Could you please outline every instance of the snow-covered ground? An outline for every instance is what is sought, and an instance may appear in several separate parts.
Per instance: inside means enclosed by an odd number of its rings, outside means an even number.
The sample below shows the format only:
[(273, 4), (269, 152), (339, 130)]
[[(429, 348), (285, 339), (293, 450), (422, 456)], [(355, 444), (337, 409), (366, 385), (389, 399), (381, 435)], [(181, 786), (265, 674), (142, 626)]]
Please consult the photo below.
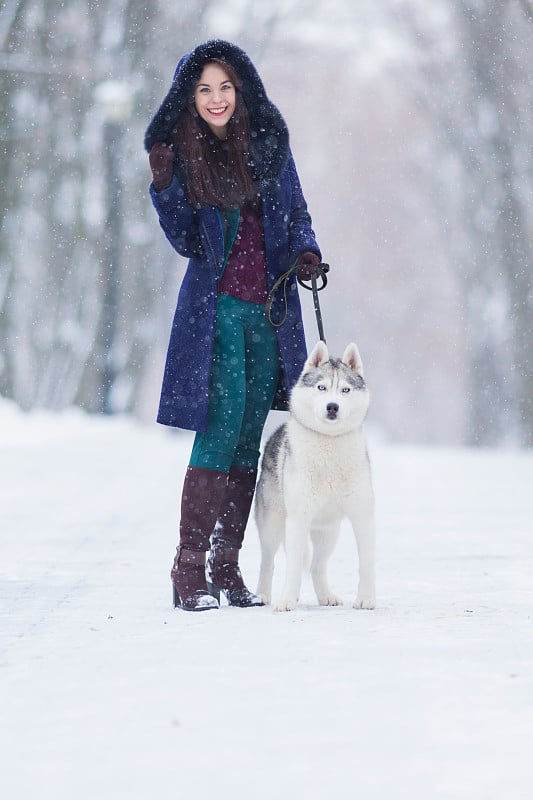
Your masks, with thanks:
[[(1, 534), (0, 585), (1, 796), (13, 800), (149, 800), (153, 798), (259, 800), (361, 797), (370, 800), (528, 800), (533, 796), (533, 454), (396, 447), (370, 442), (379, 515), (378, 607), (374, 612), (352, 610), (355, 593), (355, 547), (347, 527), (331, 565), (332, 586), (347, 600), (343, 608), (318, 608), (308, 580), (299, 609), (291, 614), (274, 614), (270, 608), (189, 614), (172, 609), (168, 572), (176, 541), (178, 497), (192, 437), (122, 419), (87, 418), (80, 413), (22, 415), (6, 402), (0, 403)], [(256, 530), (251, 524), (242, 558), (243, 572), (253, 588), (259, 567)]]

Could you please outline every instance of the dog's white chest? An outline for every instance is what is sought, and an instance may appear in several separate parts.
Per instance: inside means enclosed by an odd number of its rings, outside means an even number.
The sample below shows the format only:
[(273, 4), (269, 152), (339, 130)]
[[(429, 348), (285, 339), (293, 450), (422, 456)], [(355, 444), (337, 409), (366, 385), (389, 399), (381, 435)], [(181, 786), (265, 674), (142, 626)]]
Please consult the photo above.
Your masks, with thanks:
[(365, 443), (362, 434), (337, 437), (320, 436), (311, 431), (299, 429), (291, 437), (291, 449), (287, 466), (294, 481), (309, 490), (316, 499), (323, 499), (345, 497), (353, 493), (368, 471)]

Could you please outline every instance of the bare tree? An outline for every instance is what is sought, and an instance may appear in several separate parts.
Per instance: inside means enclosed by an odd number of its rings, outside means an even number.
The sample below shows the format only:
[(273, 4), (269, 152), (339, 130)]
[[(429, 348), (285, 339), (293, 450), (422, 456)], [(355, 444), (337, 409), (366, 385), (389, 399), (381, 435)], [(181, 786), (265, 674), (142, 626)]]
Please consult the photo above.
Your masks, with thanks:
[(413, 44), (418, 52), (417, 101), (433, 121), (435, 130), (434, 164), (428, 165), (435, 184), (434, 196), (438, 213), (447, 226), (449, 251), (463, 285), (465, 324), (469, 365), (467, 441), (477, 444), (496, 444), (514, 430), (514, 438), (529, 447), (533, 444), (532, 376), (529, 349), (532, 326), (531, 283), (531, 211), (532, 177), (527, 154), (531, 125), (528, 112), (532, 99), (529, 76), (533, 65), (526, 21), (513, 0), (456, 0), (449, 6), (448, 35), (430, 26), (417, 3), (402, 5), (404, 30), (413, 35)]
[[(205, 0), (189, 10), (135, 0), (74, 0), (66, 6), (58, 0), (43, 0), (37, 11), (34, 3), (23, 1), (6, 3), (0, 16), (0, 98), (4, 135), (4, 157), (1, 162), (2, 223), (0, 286), (0, 330), (3, 342), (0, 369), (0, 392), (27, 408), (37, 405), (59, 409), (75, 402), (91, 410), (134, 408), (144, 367), (159, 331), (150, 321), (158, 316), (161, 288), (167, 283), (172, 253), (157, 249), (160, 238), (147, 197), (149, 172), (142, 146), (143, 132), (152, 111), (166, 89), (160, 77), (164, 69), (166, 82), (172, 73), (163, 56), (174, 48), (177, 57), (190, 43), (187, 39), (197, 36), (212, 0)], [(128, 88), (135, 107), (133, 115), (112, 130), (114, 122), (106, 122), (98, 102), (98, 87), (111, 80)]]
[(531, 174), (528, 155), (530, 137), (522, 132), (530, 130), (529, 109), (532, 99), (529, 76), (533, 67), (531, 49), (522, 20), (511, 2), (503, 3), (499, 0), (483, 0), (483, 2), (457, 3), (457, 17), (461, 33), (462, 51), (472, 79), (472, 90), (466, 118), (474, 171), (470, 176), (478, 206), (476, 220), (482, 242), (478, 252), (470, 294), (475, 297), (476, 285), (483, 288), (481, 302), (471, 335), (472, 340), (491, 321), (499, 326), (500, 342), (489, 342), (479, 360), (472, 363), (476, 387), (484, 395), (481, 402), (473, 402), (472, 427), (474, 441), (490, 442), (492, 429), (506, 413), (513, 415), (519, 439), (524, 445), (533, 446), (533, 375), (530, 352), (531, 334), (533, 330), (531, 216)]

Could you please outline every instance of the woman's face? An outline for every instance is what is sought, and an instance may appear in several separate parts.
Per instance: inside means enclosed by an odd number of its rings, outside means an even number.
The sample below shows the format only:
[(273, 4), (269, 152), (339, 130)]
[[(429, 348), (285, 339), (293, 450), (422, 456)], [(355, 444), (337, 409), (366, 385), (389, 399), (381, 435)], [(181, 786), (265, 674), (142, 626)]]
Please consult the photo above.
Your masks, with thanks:
[(199, 81), (195, 88), (194, 97), (195, 108), (200, 117), (205, 120), (212, 132), (220, 139), (225, 139), (227, 134), (227, 125), (235, 110), (236, 96), (235, 87), (223, 68), (217, 64), (208, 64), (204, 67)]

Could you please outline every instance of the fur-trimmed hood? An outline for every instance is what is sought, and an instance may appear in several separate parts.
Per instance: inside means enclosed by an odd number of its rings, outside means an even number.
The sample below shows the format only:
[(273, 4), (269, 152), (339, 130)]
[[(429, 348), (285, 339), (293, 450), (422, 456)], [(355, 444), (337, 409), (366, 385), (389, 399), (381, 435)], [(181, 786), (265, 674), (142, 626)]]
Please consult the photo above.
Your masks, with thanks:
[(228, 42), (216, 39), (205, 42), (182, 57), (178, 63), (170, 89), (146, 130), (144, 141), (145, 150), (149, 152), (155, 142), (168, 141), (172, 129), (179, 115), (191, 99), (205, 63), (209, 59), (214, 58), (226, 61), (234, 68), (242, 82), (242, 94), (249, 113), (251, 138), (250, 154), (255, 177), (263, 188), (276, 181), (287, 165), (290, 155), (287, 125), (278, 109), (268, 98), (261, 79), (255, 67), (245, 52), (237, 46)]

